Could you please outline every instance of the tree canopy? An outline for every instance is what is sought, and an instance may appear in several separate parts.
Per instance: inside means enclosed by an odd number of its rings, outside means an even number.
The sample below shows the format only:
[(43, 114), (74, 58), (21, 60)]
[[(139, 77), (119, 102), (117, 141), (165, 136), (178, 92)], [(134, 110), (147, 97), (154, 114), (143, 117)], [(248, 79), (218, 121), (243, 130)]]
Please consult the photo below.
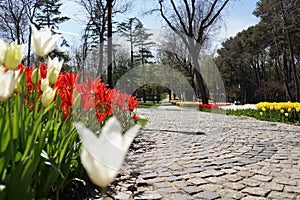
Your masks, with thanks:
[(300, 1), (286, 0), (273, 1), (271, 0), (261, 0), (257, 2), (257, 6), (253, 13), (255, 16), (260, 17), (260, 22), (256, 25), (249, 28), (239, 33), (234, 37), (230, 38), (222, 44), (222, 48), (218, 49), (218, 56), (216, 60), (225, 82), (229, 99), (237, 99), (243, 102), (276, 101), (299, 101), (299, 69), (300, 47), (298, 42), (300, 38), (299, 29), (300, 17)]

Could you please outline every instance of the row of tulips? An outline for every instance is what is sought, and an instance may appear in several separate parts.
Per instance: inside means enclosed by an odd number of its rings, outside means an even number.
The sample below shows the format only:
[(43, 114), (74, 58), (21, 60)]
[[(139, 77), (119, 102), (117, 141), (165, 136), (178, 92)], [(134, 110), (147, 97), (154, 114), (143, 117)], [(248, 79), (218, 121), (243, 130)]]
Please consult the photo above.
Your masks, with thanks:
[(218, 113), (223, 113), (222, 110), (224, 109), (226, 110), (226, 114), (230, 115), (247, 116), (256, 118), (262, 120), (282, 122), (289, 122), (295, 124), (300, 124), (300, 102), (260, 102), (254, 106), (250, 106), (250, 105), (238, 107), (238, 109), (229, 107), (230, 108), (226, 108), (226, 106), (230, 106), (232, 104), (199, 104), (199, 109), (202, 111), (207, 111), (211, 112), (213, 110)]
[[(57, 197), (66, 184), (78, 177), (81, 170), (80, 158), (89, 175), (93, 181), (104, 187), (108, 185), (116, 175), (118, 170), (131, 143), (138, 130), (138, 126), (132, 127), (138, 118), (132, 111), (138, 104), (133, 97), (116, 90), (110, 89), (99, 79), (88, 78), (83, 81), (79, 74), (71, 72), (61, 72), (63, 60), (47, 57), (47, 63), (40, 62), (54, 49), (60, 36), (52, 34), (49, 28), (38, 30), (31, 24), (33, 49), (38, 57), (35, 67), (25, 66), (19, 63), (22, 61), (25, 47), (16, 43), (9, 44), (0, 39), (0, 149), (0, 199), (31, 199), (47, 197), (52, 187), (56, 190)], [(115, 162), (105, 165), (97, 162), (105, 159), (114, 154)], [(80, 155), (81, 143), (80, 139), (83, 139), (83, 153)], [(101, 133), (100, 138), (89, 130), (98, 131), (97, 134)], [(104, 151), (111, 150), (115, 149), (117, 153)], [(114, 132), (114, 137), (110, 136), (110, 132)], [(116, 149), (116, 144), (121, 146)], [(73, 120), (77, 121), (74, 126)], [(104, 144), (103, 141), (110, 142)]]
[(200, 110), (207, 109), (211, 110), (213, 109), (217, 109), (223, 106), (229, 106), (233, 104), (219, 103), (215, 103), (213, 104), (199, 104), (198, 106)]
[(261, 103), (256, 104), (259, 114), (260, 115), (262, 119), (266, 119), (274, 121), (292, 122), (293, 123), (299, 124), (300, 122), (300, 103), (298, 102), (259, 102)]

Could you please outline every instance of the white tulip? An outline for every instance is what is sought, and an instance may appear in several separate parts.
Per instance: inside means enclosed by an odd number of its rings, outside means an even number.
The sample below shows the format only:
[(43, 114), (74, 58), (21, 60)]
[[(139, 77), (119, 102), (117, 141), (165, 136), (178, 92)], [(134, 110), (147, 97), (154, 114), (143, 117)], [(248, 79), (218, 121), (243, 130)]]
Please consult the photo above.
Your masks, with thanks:
[(25, 50), (25, 46), (24, 44), (20, 45), (17, 44), (17, 42), (15, 42), (7, 46), (5, 53), (4, 62), (4, 63), (7, 68), (12, 70), (16, 69), (21, 62), (24, 56)]
[(56, 48), (56, 44), (57, 42), (61, 37), (61, 35), (56, 34), (54, 35), (53, 36), (49, 27), (43, 28), (45, 29), (37, 30), (37, 28), (32, 24), (30, 24), (32, 31), (31, 41), (35, 52), (38, 56), (44, 57), (45, 56)]
[(83, 144), (80, 157), (83, 165), (86, 170), (88, 175), (93, 183), (103, 188), (109, 185), (116, 177), (125, 157), (128, 150), (140, 127), (139, 125), (135, 125), (130, 129), (123, 135), (122, 135), (120, 122), (114, 117), (111, 117), (106, 123), (101, 132), (100, 136), (98, 137), (90, 130), (81, 123), (76, 121), (75, 125)]
[(58, 79), (59, 74), (63, 65), (64, 60), (58, 61), (60, 60), (56, 57), (53, 59), (52, 60), (49, 56), (48, 58), (48, 63), (47, 78), (48, 78), (50, 83), (52, 84), (56, 83), (56, 82)]
[(8, 70), (6, 73), (5, 71), (1, 66), (0, 69), (0, 89), (1, 87), (0, 94), (0, 100), (1, 102), (7, 99), (11, 96), (13, 92), (15, 87), (18, 80), (19, 72), (21, 71)]
[(44, 107), (48, 107), (53, 101), (56, 93), (57, 88), (53, 90), (51, 87), (46, 87), (46, 90), (45, 88), (41, 97), (41, 100)]
[(4, 63), (5, 55), (6, 50), (8, 46), (8, 43), (7, 43), (0, 39), (0, 66)]
[(46, 77), (45, 79), (41, 79), (41, 83), (40, 87), (43, 92), (46, 91), (46, 90), (49, 86), (49, 81)]

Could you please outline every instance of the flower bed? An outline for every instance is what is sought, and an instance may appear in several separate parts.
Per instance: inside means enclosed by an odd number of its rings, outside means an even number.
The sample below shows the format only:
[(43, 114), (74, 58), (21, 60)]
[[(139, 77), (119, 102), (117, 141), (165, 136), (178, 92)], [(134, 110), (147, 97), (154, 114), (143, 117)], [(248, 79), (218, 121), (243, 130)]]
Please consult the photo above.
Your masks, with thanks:
[(200, 104), (197, 102), (179, 102), (179, 101), (175, 103), (175, 105), (180, 106), (192, 107), (196, 107)]
[(274, 121), (289, 122), (297, 124), (299, 124), (300, 120), (300, 103), (298, 102), (261, 102), (256, 105), (261, 119)]
[[(56, 191), (56, 196), (70, 183), (83, 177), (81, 161), (87, 169), (91, 168), (90, 163), (96, 164), (101, 172), (105, 167), (100, 167), (95, 158), (99, 158), (98, 151), (108, 157), (114, 154), (114, 171), (109, 173), (109, 177), (103, 175), (97, 178), (96, 182), (101, 182), (101, 186), (106, 186), (114, 179), (128, 149), (139, 127), (134, 125), (138, 117), (132, 112), (138, 104), (133, 96), (125, 94), (117, 90), (107, 88), (101, 80), (88, 77), (85, 81), (77, 74), (73, 72), (60, 72), (63, 64), (63, 60), (47, 58), (44, 57), (54, 49), (59, 36), (51, 34), (51, 29), (38, 30), (32, 25), (32, 41), (35, 52), (38, 57), (35, 67), (20, 65), (24, 52), (24, 45), (8, 44), (0, 39), (0, 135), (0, 199), (38, 199), (47, 197), (51, 189)], [(120, 142), (123, 144), (122, 151), (106, 152)], [(83, 150), (89, 149), (88, 153), (80, 153), (82, 147), (80, 138), (86, 140)], [(99, 137), (85, 127), (90, 124), (89, 128), (97, 128)], [(73, 120), (82, 122), (80, 130), (75, 128)], [(107, 146), (103, 145), (103, 141), (108, 141)], [(102, 133), (107, 136), (103, 140)], [(41, 61), (47, 59), (47, 63)], [(112, 131), (114, 137), (110, 135)]]
[(214, 109), (220, 109), (218, 108), (226, 106), (230, 106), (233, 104), (221, 103), (217, 104), (217, 103), (215, 104), (199, 104), (198, 107), (200, 110), (207, 109), (211, 110)]

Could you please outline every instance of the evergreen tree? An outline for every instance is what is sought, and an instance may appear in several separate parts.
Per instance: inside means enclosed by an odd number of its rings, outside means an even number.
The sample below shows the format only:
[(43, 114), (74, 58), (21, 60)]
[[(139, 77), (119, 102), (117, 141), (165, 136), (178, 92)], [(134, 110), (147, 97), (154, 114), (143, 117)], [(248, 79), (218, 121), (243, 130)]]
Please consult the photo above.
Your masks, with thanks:
[(36, 16), (35, 21), (38, 26), (38, 28), (46, 27), (50, 27), (52, 29), (58, 29), (58, 25), (68, 20), (69, 20), (69, 18), (65, 16), (61, 16), (61, 13), (60, 8), (62, 5), (61, 0), (42, 0), (38, 1), (38, 9), (39, 11)]
[[(38, 29), (45, 27), (49, 27), (55, 34), (55, 29), (58, 29), (60, 24), (69, 20), (69, 18), (65, 16), (61, 16), (61, 12), (60, 9), (62, 5), (61, 0), (39, 0), (37, 3), (37, 13), (33, 23), (35, 24)], [(69, 56), (62, 52), (56, 49), (49, 55), (54, 56), (52, 57), (57, 56), (64, 59), (66, 61), (70, 60)], [(61, 47), (64, 46), (69, 47), (69, 45), (67, 41), (63, 38), (63, 39), (60, 45)]]
[(152, 39), (150, 39), (153, 34), (152, 33), (148, 33), (149, 29), (145, 28), (142, 23), (140, 25), (138, 28), (136, 43), (136, 45), (138, 48), (138, 50), (134, 56), (135, 58), (136, 56), (136, 62), (140, 62), (143, 67), (146, 63), (150, 63), (151, 62), (149, 59), (154, 57), (151, 51), (151, 47), (152, 47), (156, 44), (150, 40)]
[(130, 44), (130, 59), (132, 65), (134, 61), (134, 47), (137, 41), (137, 37), (139, 36), (139, 30), (141, 26), (142, 28), (142, 23), (138, 18), (134, 17), (135, 18), (129, 18), (127, 21), (119, 23), (117, 27), (117, 31), (119, 32), (121, 36), (125, 37), (126, 39)]

